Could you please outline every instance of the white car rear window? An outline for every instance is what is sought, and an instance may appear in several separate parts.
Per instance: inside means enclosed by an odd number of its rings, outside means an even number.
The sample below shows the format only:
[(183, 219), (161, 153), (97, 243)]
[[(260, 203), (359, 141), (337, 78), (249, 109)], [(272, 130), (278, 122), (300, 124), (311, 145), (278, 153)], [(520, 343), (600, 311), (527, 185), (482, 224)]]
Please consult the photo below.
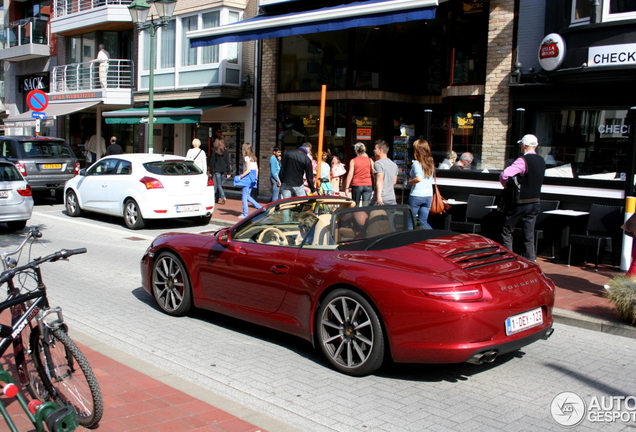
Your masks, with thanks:
[(192, 161), (188, 160), (176, 160), (174, 161), (161, 161), (145, 163), (144, 168), (150, 173), (157, 175), (177, 176), (190, 175), (198, 175), (203, 173), (201, 169)]

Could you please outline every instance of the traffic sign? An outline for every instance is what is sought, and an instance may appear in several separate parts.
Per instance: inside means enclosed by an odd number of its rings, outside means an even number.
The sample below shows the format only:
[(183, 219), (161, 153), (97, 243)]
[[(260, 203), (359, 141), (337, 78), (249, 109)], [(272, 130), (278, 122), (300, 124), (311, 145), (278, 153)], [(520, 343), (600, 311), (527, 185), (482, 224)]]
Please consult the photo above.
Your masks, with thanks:
[(49, 101), (46, 93), (41, 90), (36, 89), (29, 92), (26, 98), (26, 102), (28, 106), (31, 110), (40, 112), (45, 110), (48, 106)]
[(42, 112), (34, 111), (32, 113), (32, 118), (42, 119), (46, 119), (46, 113)]

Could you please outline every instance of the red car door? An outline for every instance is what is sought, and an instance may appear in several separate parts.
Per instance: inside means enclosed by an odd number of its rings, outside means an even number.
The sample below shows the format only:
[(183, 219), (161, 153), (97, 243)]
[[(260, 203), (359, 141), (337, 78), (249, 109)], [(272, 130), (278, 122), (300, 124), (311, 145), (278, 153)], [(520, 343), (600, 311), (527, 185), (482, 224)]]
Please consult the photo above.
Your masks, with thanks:
[(226, 307), (245, 309), (266, 313), (273, 313), (278, 309), (283, 301), (287, 291), (292, 271), (299, 251), (298, 247), (233, 241), (226, 248), (217, 244), (208, 256), (208, 263), (201, 268), (201, 284), (205, 298)]

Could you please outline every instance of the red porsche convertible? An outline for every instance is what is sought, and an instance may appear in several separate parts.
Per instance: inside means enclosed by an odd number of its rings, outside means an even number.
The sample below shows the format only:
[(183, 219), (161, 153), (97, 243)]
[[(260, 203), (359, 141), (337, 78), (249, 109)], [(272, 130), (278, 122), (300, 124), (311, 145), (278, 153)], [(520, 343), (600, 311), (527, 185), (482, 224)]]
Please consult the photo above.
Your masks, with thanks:
[(165, 233), (153, 241), (141, 260), (142, 284), (167, 314), (178, 316), (186, 314), (194, 307), (207, 309), (299, 336), (317, 345), (333, 367), (346, 374), (360, 376), (374, 373), (389, 356), (396, 362), (425, 363), (493, 362), (498, 355), (511, 352), (552, 334), (555, 287), (535, 263), (529, 262), (493, 241), (479, 235), (437, 230), (409, 229), (413, 221), (409, 206), (357, 207), (345, 197), (311, 196), (277, 201), (252, 214), (232, 227), (203, 233)]

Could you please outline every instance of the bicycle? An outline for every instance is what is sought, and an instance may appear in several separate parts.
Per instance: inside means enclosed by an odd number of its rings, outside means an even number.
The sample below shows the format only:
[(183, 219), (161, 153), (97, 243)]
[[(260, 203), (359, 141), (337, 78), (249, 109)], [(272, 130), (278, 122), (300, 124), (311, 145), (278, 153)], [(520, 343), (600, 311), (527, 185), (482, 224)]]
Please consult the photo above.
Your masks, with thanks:
[[(20, 381), (27, 389), (31, 396), (43, 402), (51, 400), (59, 404), (73, 407), (80, 425), (87, 427), (95, 426), (101, 419), (103, 412), (103, 401), (98, 382), (88, 362), (80, 350), (67, 334), (67, 329), (60, 307), (50, 307), (40, 265), (46, 262), (53, 262), (86, 252), (85, 248), (70, 250), (63, 249), (47, 256), (35, 259), (27, 264), (18, 267), (17, 262), (10, 260), (9, 256), (18, 254), (30, 239), (36, 241), (42, 235), (36, 229), (31, 231), (27, 237), (15, 251), (0, 254), (6, 270), (0, 274), (0, 284), (7, 283), (7, 299), (0, 303), (0, 312), (10, 308), (12, 317), (12, 326), (0, 325), (0, 337), (4, 337), (0, 343), (0, 357), (13, 343), (15, 360)], [(27, 281), (35, 281), (35, 288), (27, 287)], [(14, 283), (14, 278), (18, 278), (18, 286)]]

